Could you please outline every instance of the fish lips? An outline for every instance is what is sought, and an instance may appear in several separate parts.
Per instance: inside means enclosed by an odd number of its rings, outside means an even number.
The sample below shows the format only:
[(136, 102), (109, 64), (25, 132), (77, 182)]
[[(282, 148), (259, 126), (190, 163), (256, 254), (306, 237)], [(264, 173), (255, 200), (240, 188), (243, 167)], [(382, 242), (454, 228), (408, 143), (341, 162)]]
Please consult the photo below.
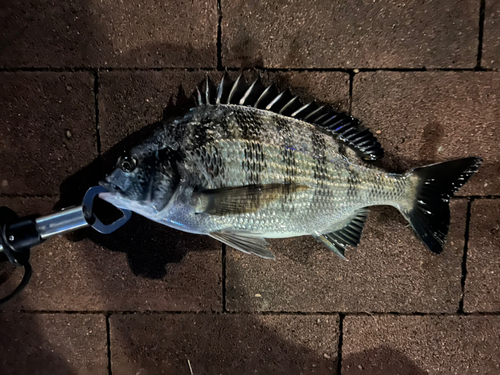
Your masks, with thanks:
[(122, 189), (118, 186), (109, 182), (105, 181), (99, 181), (99, 185), (103, 187), (107, 190), (107, 192), (103, 192), (98, 195), (100, 199), (101, 199), (107, 202), (115, 205), (122, 194), (123, 193)]
[(107, 181), (99, 181), (99, 183), (98, 184), (108, 190), (108, 193), (116, 193), (123, 192), (121, 188), (118, 186)]

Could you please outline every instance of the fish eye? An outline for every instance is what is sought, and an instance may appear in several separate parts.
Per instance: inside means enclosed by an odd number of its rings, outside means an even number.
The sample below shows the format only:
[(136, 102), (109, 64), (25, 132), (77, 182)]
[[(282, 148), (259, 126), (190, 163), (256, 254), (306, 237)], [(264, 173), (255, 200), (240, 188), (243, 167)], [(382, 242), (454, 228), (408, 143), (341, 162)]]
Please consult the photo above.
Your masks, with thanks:
[(120, 167), (124, 172), (129, 173), (136, 169), (137, 164), (137, 160), (136, 159), (132, 157), (126, 156), (121, 160)]

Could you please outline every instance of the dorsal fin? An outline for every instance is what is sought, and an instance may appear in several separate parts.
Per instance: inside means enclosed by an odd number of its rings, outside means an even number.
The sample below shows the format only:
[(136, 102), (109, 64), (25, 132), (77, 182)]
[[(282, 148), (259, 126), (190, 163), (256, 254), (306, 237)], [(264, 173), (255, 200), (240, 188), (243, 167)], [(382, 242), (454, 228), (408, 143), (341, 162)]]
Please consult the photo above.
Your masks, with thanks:
[(376, 160), (383, 157), (383, 150), (376, 138), (368, 129), (363, 128), (358, 120), (347, 114), (338, 112), (332, 109), (314, 102), (305, 104), (288, 90), (281, 92), (273, 85), (266, 86), (262, 84), (260, 77), (249, 86), (241, 74), (234, 83), (226, 72), (218, 86), (213, 85), (208, 76), (201, 90), (197, 89), (197, 105), (222, 105), (226, 104), (249, 106), (273, 112), (281, 115), (290, 117), (310, 123), (328, 132), (353, 150), (364, 160)]
[(208, 75), (207, 75), (201, 90), (198, 90), (198, 105), (211, 104), (215, 104), (217, 96), (216, 88), (215, 84), (211, 81)]

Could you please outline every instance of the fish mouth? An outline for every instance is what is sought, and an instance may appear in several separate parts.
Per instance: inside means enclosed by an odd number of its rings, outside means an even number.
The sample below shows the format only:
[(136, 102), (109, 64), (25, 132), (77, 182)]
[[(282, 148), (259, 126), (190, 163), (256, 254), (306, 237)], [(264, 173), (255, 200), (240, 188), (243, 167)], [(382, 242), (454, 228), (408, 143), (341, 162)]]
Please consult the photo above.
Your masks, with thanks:
[(117, 186), (111, 183), (104, 181), (99, 181), (99, 185), (106, 189), (106, 191), (99, 194), (99, 198), (109, 203), (118, 207), (116, 203), (119, 198), (121, 194), (121, 189)]
[(118, 186), (107, 181), (99, 181), (99, 183), (98, 184), (106, 189), (110, 193), (123, 193), (122, 189)]

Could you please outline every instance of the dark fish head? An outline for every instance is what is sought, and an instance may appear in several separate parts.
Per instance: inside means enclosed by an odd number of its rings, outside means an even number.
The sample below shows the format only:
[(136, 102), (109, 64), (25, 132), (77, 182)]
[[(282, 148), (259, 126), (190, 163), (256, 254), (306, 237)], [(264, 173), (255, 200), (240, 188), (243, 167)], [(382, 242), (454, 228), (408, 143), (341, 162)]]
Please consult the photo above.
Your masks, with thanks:
[(175, 166), (175, 156), (178, 152), (171, 148), (157, 149), (149, 147), (136, 147), (125, 156), (119, 158), (115, 169), (100, 184), (110, 192), (99, 194), (101, 198), (117, 207), (133, 211), (147, 217), (153, 216), (165, 208), (172, 196), (179, 182), (179, 178)]

